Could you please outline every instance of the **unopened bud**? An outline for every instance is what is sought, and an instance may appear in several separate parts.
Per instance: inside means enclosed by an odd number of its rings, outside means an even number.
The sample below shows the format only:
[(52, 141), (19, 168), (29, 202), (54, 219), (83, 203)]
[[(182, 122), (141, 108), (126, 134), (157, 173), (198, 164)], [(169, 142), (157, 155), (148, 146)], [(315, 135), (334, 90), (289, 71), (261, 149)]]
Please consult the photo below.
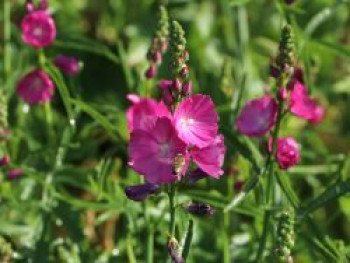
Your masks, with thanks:
[(159, 186), (154, 184), (149, 183), (145, 183), (145, 184), (130, 186), (126, 187), (125, 189), (125, 193), (128, 198), (134, 201), (144, 201), (149, 195), (154, 194), (158, 191)]
[(208, 204), (203, 203), (199, 202), (194, 202), (190, 204), (185, 208), (190, 214), (193, 214), (199, 216), (211, 216), (215, 214), (215, 209), (213, 208)]
[(182, 90), (182, 94), (185, 96), (189, 96), (192, 92), (192, 84), (189, 80), (189, 82), (187, 82), (183, 85)]
[(146, 78), (151, 79), (155, 77), (157, 73), (157, 68), (153, 65), (151, 66), (147, 69), (147, 70), (145, 74)]
[(8, 179), (13, 180), (23, 175), (23, 173), (22, 169), (18, 168), (19, 169), (14, 169), (7, 172), (7, 175)]
[(6, 155), (1, 158), (0, 159), (0, 167), (7, 166), (10, 162), (10, 157), (7, 155)]

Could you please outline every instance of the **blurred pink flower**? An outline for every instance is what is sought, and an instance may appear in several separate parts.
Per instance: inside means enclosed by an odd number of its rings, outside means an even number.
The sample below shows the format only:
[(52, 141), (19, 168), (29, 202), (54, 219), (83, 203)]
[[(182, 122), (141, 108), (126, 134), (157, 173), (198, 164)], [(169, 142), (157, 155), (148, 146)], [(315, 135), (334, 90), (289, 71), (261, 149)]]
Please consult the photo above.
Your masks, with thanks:
[(140, 98), (139, 101), (135, 99), (135, 102), (128, 110), (126, 114), (127, 116), (128, 129), (131, 132), (136, 129), (152, 130), (153, 127), (158, 117), (166, 116), (171, 118), (171, 114), (163, 102), (158, 102), (155, 100), (147, 98)]
[(15, 169), (8, 171), (6, 175), (7, 175), (8, 179), (13, 180), (23, 175), (23, 173), (22, 169), (18, 168), (19, 169)]
[(174, 166), (173, 164), (176, 157), (180, 155), (186, 156), (186, 144), (179, 138), (175, 129), (170, 119), (166, 117), (161, 117), (156, 120), (154, 127), (151, 131), (137, 129), (132, 132), (128, 150), (133, 169), (145, 177), (148, 182), (153, 183), (168, 183), (176, 181), (178, 179), (174, 172)]
[(48, 46), (52, 44), (56, 37), (56, 27), (55, 23), (53, 19), (46, 11), (39, 10), (37, 11), (33, 11), (26, 15), (22, 20), (21, 26), (22, 32), (22, 38), (24, 42), (36, 48), (40, 48)]
[(277, 115), (277, 103), (273, 97), (268, 95), (260, 98), (249, 101), (247, 103), (239, 115), (236, 121), (236, 125), (239, 131), (243, 134), (253, 137), (259, 137), (265, 135), (272, 127), (275, 123)]
[(129, 94), (126, 96), (127, 100), (133, 104), (139, 103), (141, 100), (142, 99), (139, 95), (130, 93), (131, 94)]
[(183, 141), (190, 145), (193, 145), (202, 148), (207, 146), (211, 144), (217, 135), (218, 129), (218, 115), (215, 111), (213, 102), (210, 97), (205, 95), (197, 94), (183, 100), (178, 106), (175, 112), (174, 117), (174, 123), (179, 136)]
[(291, 95), (291, 112), (295, 115), (301, 118), (305, 119), (314, 124), (318, 123), (322, 121), (325, 113), (324, 109), (313, 100), (309, 97), (308, 92), (305, 86), (300, 81), (295, 81), (292, 88)]
[(287, 169), (297, 164), (300, 160), (300, 152), (298, 143), (296, 142), (294, 138), (290, 137), (286, 137), (284, 138), (278, 138), (277, 141), (276, 153), (276, 157), (278, 164), (281, 169)]
[(81, 68), (81, 64), (78, 59), (77, 59), (74, 57), (62, 55), (60, 54), (61, 55), (57, 55), (54, 60), (55, 65), (59, 68), (66, 74), (70, 76), (74, 76), (78, 74), (80, 72)]
[(10, 156), (8, 155), (6, 155), (0, 158), (0, 167), (7, 166), (10, 162)]
[(191, 154), (194, 162), (197, 164), (200, 169), (210, 176), (218, 179), (223, 173), (222, 166), (224, 161), (225, 151), (224, 138), (222, 135), (218, 135), (211, 144), (204, 148), (195, 147), (191, 150)]
[(29, 73), (22, 78), (17, 85), (17, 93), (26, 103), (31, 104), (37, 104), (46, 102), (50, 101), (53, 95), (55, 87), (50, 77), (41, 69), (36, 69)]

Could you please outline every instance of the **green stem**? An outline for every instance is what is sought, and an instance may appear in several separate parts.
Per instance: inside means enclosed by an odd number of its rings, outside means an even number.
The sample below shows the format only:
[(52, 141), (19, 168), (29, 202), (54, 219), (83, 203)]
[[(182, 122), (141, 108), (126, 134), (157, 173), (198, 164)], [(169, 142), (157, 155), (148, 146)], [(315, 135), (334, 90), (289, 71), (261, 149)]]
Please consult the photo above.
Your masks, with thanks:
[(55, 138), (53, 127), (53, 122), (52, 111), (51, 107), (50, 102), (46, 102), (44, 105), (45, 114), (46, 122), (47, 133), (49, 144), (50, 145), (52, 146), (54, 143), (54, 136)]
[(191, 218), (189, 221), (188, 231), (187, 229), (186, 237), (184, 245), (184, 248), (182, 254), (183, 260), (185, 260), (186, 262), (187, 257), (188, 257), (192, 241), (193, 235), (193, 227), (194, 229), (193, 221)]
[(147, 228), (147, 261), (145, 262), (149, 263), (153, 263), (154, 261), (154, 232), (153, 225), (148, 225)]
[(231, 263), (232, 261), (230, 251), (230, 243), (229, 232), (230, 234), (229, 227), (229, 215), (228, 213), (224, 213), (223, 216), (223, 224), (222, 231), (223, 249), (223, 263)]
[(263, 253), (265, 249), (267, 240), (269, 226), (269, 222), (271, 213), (269, 210), (266, 210), (264, 218), (264, 223), (262, 236), (259, 243), (259, 248), (257, 253), (256, 258), (254, 262), (262, 262), (263, 257)]
[(137, 262), (136, 260), (136, 256), (135, 258), (133, 247), (132, 236), (129, 232), (127, 235), (127, 252), (128, 262), (131, 263), (135, 263)]
[(6, 83), (10, 75), (11, 71), (11, 11), (10, 0), (4, 0), (3, 3), (3, 17), (4, 21), (3, 23), (4, 29), (3, 27), (4, 33), (4, 52), (3, 57), (4, 77), (4, 83)]
[(175, 184), (171, 184), (170, 187), (168, 195), (169, 197), (170, 215), (170, 220), (169, 231), (170, 237), (174, 237), (175, 235), (175, 202), (176, 188)]

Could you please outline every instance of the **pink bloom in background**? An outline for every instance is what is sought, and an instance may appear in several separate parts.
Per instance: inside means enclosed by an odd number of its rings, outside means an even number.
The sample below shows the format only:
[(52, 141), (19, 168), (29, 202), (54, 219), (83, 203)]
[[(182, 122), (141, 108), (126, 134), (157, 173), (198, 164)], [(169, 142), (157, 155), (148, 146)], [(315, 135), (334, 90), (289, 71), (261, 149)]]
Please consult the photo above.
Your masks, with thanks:
[(40, 48), (48, 46), (52, 44), (56, 37), (56, 28), (55, 23), (52, 17), (45, 11), (40, 10), (38, 11), (34, 11), (26, 15), (23, 19), (21, 24), (22, 32), (22, 38), (24, 42), (36, 48)]
[(298, 143), (296, 142), (294, 138), (290, 137), (286, 137), (284, 138), (278, 138), (277, 141), (276, 154), (276, 158), (280, 168), (283, 169), (287, 169), (297, 164), (300, 160), (300, 151)]
[(154, 127), (151, 131), (141, 130), (134, 130), (131, 134), (131, 138), (128, 150), (133, 169), (145, 177), (148, 182), (153, 183), (169, 183), (177, 180), (173, 166), (174, 158), (179, 155), (186, 156), (186, 144), (179, 138), (171, 120), (165, 117), (160, 117), (155, 123)]
[(218, 130), (218, 115), (215, 111), (213, 102), (209, 96), (197, 94), (190, 97), (182, 101), (177, 108), (174, 115), (174, 120), (175, 126), (180, 138), (188, 144), (196, 146), (200, 148), (208, 146), (216, 138)]
[(321, 106), (317, 105), (315, 101), (309, 97), (308, 92), (305, 86), (300, 81), (295, 81), (292, 88), (291, 97), (291, 112), (295, 115), (299, 117), (307, 120), (312, 123), (318, 123), (323, 120), (324, 114), (324, 110)]
[(223, 173), (222, 166), (224, 161), (225, 151), (224, 138), (222, 135), (218, 135), (210, 145), (204, 148), (194, 147), (191, 151), (193, 161), (197, 164), (200, 169), (210, 176), (218, 179)]
[(15, 169), (8, 171), (6, 175), (7, 175), (8, 179), (13, 180), (23, 175), (23, 173), (22, 169), (18, 168), (19, 169)]
[(17, 85), (17, 93), (26, 103), (31, 104), (37, 104), (46, 102), (50, 101), (53, 95), (55, 87), (53, 82), (49, 76), (41, 69), (36, 69), (29, 73), (22, 78)]
[(259, 137), (264, 135), (269, 132), (272, 127), (275, 123), (277, 115), (277, 103), (272, 96), (265, 96), (260, 98), (249, 101), (247, 103), (241, 112), (236, 121), (236, 125), (239, 131), (243, 134), (253, 137)]
[(7, 155), (6, 155), (0, 158), (0, 167), (7, 166), (10, 162), (10, 157)]
[(140, 100), (133, 100), (136, 102), (128, 110), (126, 114), (127, 116), (128, 129), (131, 132), (136, 129), (152, 130), (153, 127), (158, 117), (165, 116), (171, 118), (171, 114), (163, 102), (158, 102), (152, 99), (146, 98), (140, 98)]
[(54, 60), (55, 65), (59, 68), (66, 74), (70, 76), (74, 76), (78, 74), (80, 72), (81, 68), (81, 64), (78, 59), (77, 59), (74, 57), (61, 55), (57, 55)]

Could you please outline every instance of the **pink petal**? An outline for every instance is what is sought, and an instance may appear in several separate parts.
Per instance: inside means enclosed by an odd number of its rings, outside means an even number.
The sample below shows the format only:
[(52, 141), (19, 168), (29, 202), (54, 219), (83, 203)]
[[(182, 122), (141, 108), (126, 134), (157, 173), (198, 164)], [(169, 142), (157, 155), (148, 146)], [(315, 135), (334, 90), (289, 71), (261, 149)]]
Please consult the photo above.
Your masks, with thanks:
[(224, 138), (222, 135), (218, 135), (215, 139), (210, 145), (206, 147), (201, 149), (197, 147), (194, 147), (191, 152), (192, 154), (193, 160), (198, 166), (202, 170), (210, 176), (218, 179), (223, 173), (222, 167), (224, 160), (225, 151)]
[(191, 145), (194, 145), (200, 148), (208, 146), (215, 138), (217, 134), (218, 130), (218, 115), (215, 111), (213, 102), (210, 97), (204, 95), (198, 94), (190, 97), (182, 101), (177, 108), (175, 112), (174, 117), (175, 126), (180, 138), (185, 142)]
[(272, 127), (275, 123), (277, 115), (277, 103), (273, 97), (268, 95), (260, 98), (249, 101), (247, 103), (241, 112), (236, 121), (236, 125), (239, 131), (243, 134), (253, 137), (259, 137), (264, 135), (269, 132)]

